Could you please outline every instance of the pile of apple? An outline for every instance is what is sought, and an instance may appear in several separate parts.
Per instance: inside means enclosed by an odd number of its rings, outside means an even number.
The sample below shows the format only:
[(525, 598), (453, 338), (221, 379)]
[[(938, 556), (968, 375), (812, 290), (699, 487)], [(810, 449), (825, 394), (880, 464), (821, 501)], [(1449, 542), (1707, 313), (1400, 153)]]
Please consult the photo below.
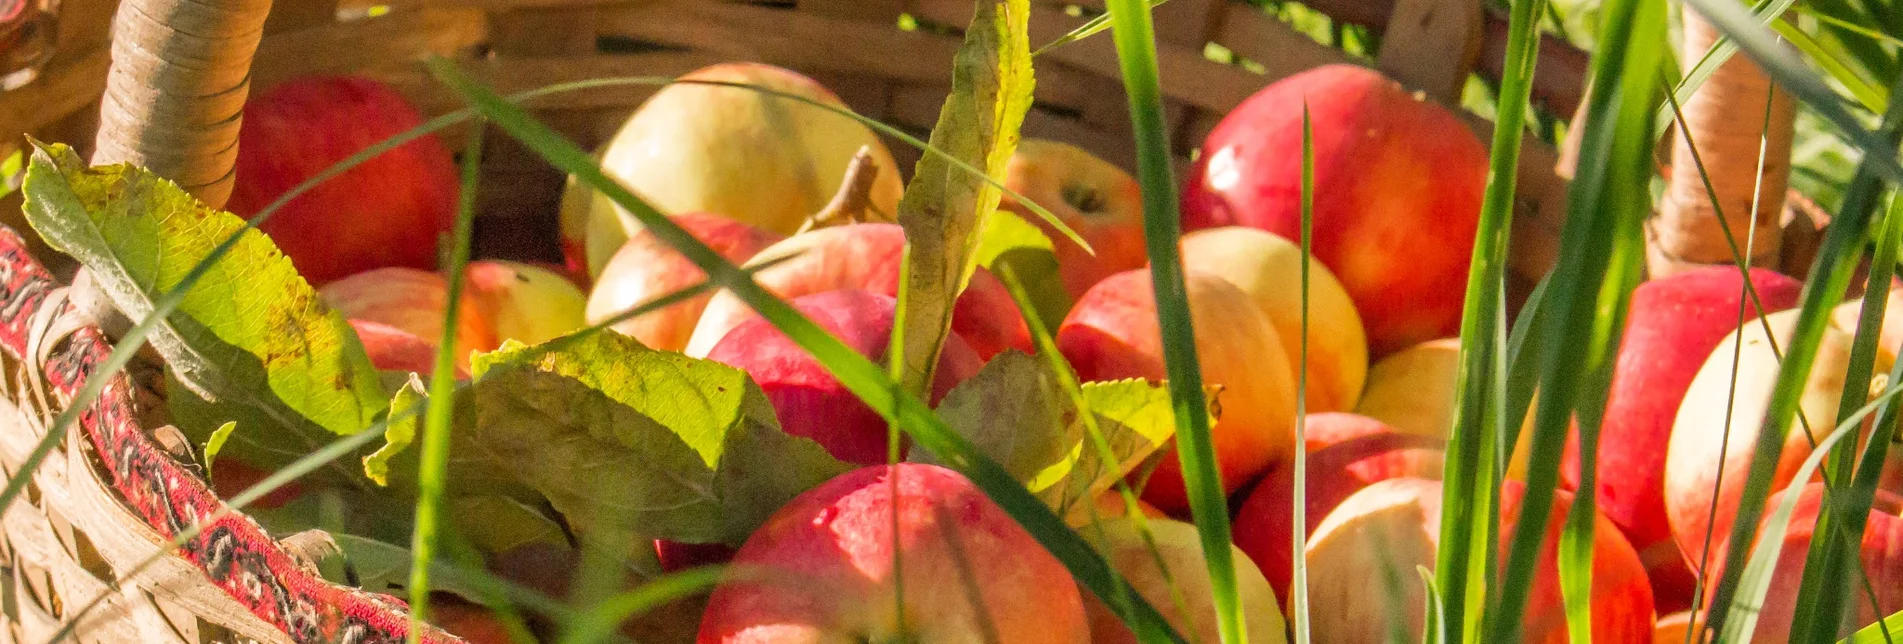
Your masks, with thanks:
[[(1458, 323), (1487, 165), (1486, 149), (1458, 118), (1365, 68), (1337, 64), (1277, 81), (1237, 108), (1208, 137), (1182, 191), (1183, 259), (1199, 357), (1217, 409), (1212, 433), (1234, 521), (1251, 642), (1283, 642), (1294, 530), (1303, 529), (1316, 642), (1385, 642), (1397, 628), (1418, 639), (1426, 605), (1415, 568), (1435, 566), (1444, 439), (1451, 423)], [(735, 550), (657, 543), (669, 567), (726, 560), (786, 573), (767, 580), (736, 575), (711, 593), (700, 628), (701, 642), (956, 640), (989, 628), (992, 642), (1132, 642), (1132, 635), (1023, 530), (957, 472), (926, 465), (887, 466), (887, 425), (811, 357), (731, 294), (716, 291), (611, 325), (648, 346), (740, 367), (765, 391), (787, 433), (812, 439), (840, 460), (865, 466), (799, 496)], [(866, 357), (882, 360), (893, 323), (906, 233), (893, 222), (903, 188), (898, 166), (875, 134), (859, 123), (808, 105), (728, 86), (677, 83), (648, 100), (599, 154), (605, 170), (728, 260), (757, 269), (755, 280)], [(1777, 363), (1762, 327), (1740, 323), (1740, 273), (1716, 268), (1647, 283), (1635, 295), (1599, 448), (1593, 613), (1595, 641), (1642, 642), (1691, 620), (1693, 571), (1722, 550)], [(295, 199), (263, 228), (350, 321), (381, 370), (430, 372), (450, 293), (437, 256), (451, 225), (458, 186), (449, 150), (425, 136)], [(1083, 381), (1166, 377), (1144, 242), (1139, 187), (1125, 172), (1070, 145), (1026, 139), (1009, 165), (1007, 187), (1053, 212), (1097, 250), (1091, 255), (1040, 223), (1056, 242), (1057, 280), (1073, 301), (1055, 340)], [(705, 274), (607, 199), (572, 184), (561, 209), (565, 268), (485, 259), (468, 265), (454, 354), (550, 340), (701, 282)], [(390, 88), (357, 78), (293, 81), (255, 99), (246, 113), (233, 211), (246, 216), (339, 159), (421, 121)], [(1118, 502), (1102, 501), (1100, 525), (1082, 531), (1155, 607), (1201, 642), (1217, 638), (1207, 578), (1173, 450), (1166, 450), (1141, 492), (1167, 575)], [(1021, 313), (999, 281), (981, 269), (954, 305), (953, 331), (940, 356), (933, 401), (1004, 350), (1034, 351)], [(1566, 641), (1557, 572), (1557, 535), (1573, 496), (1560, 494), (1524, 629), (1529, 642)], [(1863, 554), (1876, 587), (1903, 588), (1903, 500), (1884, 493)], [(1804, 407), (1812, 420), (1832, 418), (1843, 383), (1855, 305), (1826, 338)], [(764, 64), (721, 64), (688, 75), (693, 80), (758, 85), (837, 107), (839, 99), (809, 78)], [(1312, 263), (1299, 246), (1303, 105), (1312, 116), (1315, 156)], [(1799, 282), (1759, 270), (1751, 274), (1775, 334), (1788, 334)], [(1307, 526), (1291, 525), (1298, 383), (1306, 383)], [(1809, 530), (1791, 531), (1776, 588), (1795, 588)], [(1758, 635), (1776, 640), (1792, 593), (1774, 590)], [(1778, 473), (1784, 488), (1809, 447), (1794, 431)], [(1520, 484), (1507, 483), (1503, 532), (1520, 516)], [(1861, 620), (1903, 608), (1903, 593), (1886, 592)], [(1736, 414), (1724, 419), (1734, 352), (1739, 359)], [(1903, 329), (1885, 336), (1879, 371), (1893, 362)], [(895, 606), (894, 543), (901, 544), (904, 598)], [(1816, 484), (1793, 486), (1808, 499), (1803, 517), (1816, 516)], [(1008, 196), (1002, 208), (1039, 222), (1026, 205)], [(1564, 478), (1577, 487), (1577, 459), (1569, 457)], [(1303, 264), (1313, 272), (1303, 302)]]

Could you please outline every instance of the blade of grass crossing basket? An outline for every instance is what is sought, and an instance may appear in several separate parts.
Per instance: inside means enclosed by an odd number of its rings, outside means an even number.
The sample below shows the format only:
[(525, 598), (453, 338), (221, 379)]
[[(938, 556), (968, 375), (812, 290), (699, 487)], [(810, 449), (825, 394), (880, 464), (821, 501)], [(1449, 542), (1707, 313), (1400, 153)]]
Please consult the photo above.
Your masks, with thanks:
[(1185, 487), (1208, 566), (1213, 600), (1222, 644), (1242, 644), (1245, 630), (1232, 551), (1226, 498), (1210, 436), (1210, 423), (1196, 347), (1179, 248), (1180, 226), (1176, 191), (1161, 97), (1153, 25), (1147, 4), (1141, 0), (1111, 0), (1108, 4), (1120, 66), (1127, 93), (1137, 143), (1138, 173), (1143, 195), (1146, 240), (1155, 302), (1159, 317), (1166, 369), (1178, 428), (1176, 442)]
[[(1107, 12), (1093, 17), (1071, 31), (1032, 52), (1033, 57), (1041, 55), (1059, 47), (1090, 37), (1110, 28), (1110, 17)], [(1169, 0), (1149, 0), (1152, 11)]]
[(449, 283), (442, 329), (430, 385), (430, 403), (426, 408), (422, 434), (414, 531), (412, 541), (413, 558), (409, 591), (411, 625), (407, 641), (417, 644), (421, 641), (421, 625), (426, 618), (429, 605), (430, 569), (435, 559), (443, 518), (441, 513), (447, 478), (451, 425), (454, 414), (453, 402), (457, 388), (455, 372), (455, 337), (461, 312), (461, 295), (465, 287), (464, 268), (469, 260), (473, 228), (473, 217), (485, 129), (479, 118), (472, 127), (461, 160), (461, 190), (447, 269)]
[[(1869, 131), (1848, 116), (1839, 100), (1824, 87), (1820, 79), (1775, 45), (1774, 37), (1736, 7), (1708, 0), (1690, 0), (1713, 24), (1740, 44), (1776, 82), (1836, 125), (1850, 142), (1866, 151), (1837, 215), (1833, 218), (1803, 291), (1801, 309), (1776, 381), (1732, 527), (1728, 543), (1752, 543), (1759, 527), (1782, 445), (1788, 433), (1833, 305), (1841, 299), (1856, 268), (1885, 179), (1893, 181), (1899, 176), (1896, 153), (1898, 119), (1903, 117), (1894, 100), (1878, 132)], [(1743, 549), (1729, 549), (1719, 570), (1722, 576), (1711, 600), (1719, 607), (1732, 604), (1746, 554)], [(1714, 613), (1707, 628), (1724, 633), (1728, 611)]]
[(1495, 392), (1497, 349), (1504, 341), (1501, 306), (1518, 163), (1525, 117), (1537, 55), (1538, 23), (1547, 0), (1519, 0), (1510, 12), (1507, 55), (1499, 95), (1499, 117), (1491, 144), (1488, 181), (1476, 233), (1463, 308), (1460, 359), (1456, 374), (1456, 413), (1444, 458), (1445, 488), (1439, 550), (1436, 557), (1437, 586), (1444, 594), (1442, 606), (1448, 618), (1440, 622), (1448, 641), (1463, 641), (1463, 632), (1477, 622), (1485, 600), (1486, 585), (1474, 572), (1490, 567), (1495, 547), (1485, 538), (1493, 521), (1496, 483), (1491, 474), (1503, 470), (1490, 439), (1496, 435), (1488, 414), (1502, 403), (1489, 395)]
[[(970, 442), (954, 432), (922, 401), (905, 393), (879, 366), (844, 345), (785, 302), (764, 289), (746, 273), (604, 174), (587, 153), (521, 109), (470, 79), (447, 59), (435, 58), (426, 63), (432, 73), (489, 120), (563, 172), (571, 173), (637, 218), (650, 230), (731, 292), (818, 360), (830, 373), (871, 408), (890, 420), (896, 419), (916, 445), (937, 454), (944, 463), (963, 474), (1016, 521), (1071, 571), (1081, 586), (1107, 601), (1127, 585), (1085, 541), (995, 462), (978, 452)], [(1155, 628), (1170, 634), (1173, 642), (1183, 641), (1152, 606), (1137, 597), (1130, 618), (1144, 628)]]
[(1550, 327), (1534, 344), (1538, 352), (1539, 392), (1525, 490), (1495, 602), (1487, 607), (1485, 641), (1519, 641), (1523, 617), (1552, 506), (1561, 456), (1573, 415), (1586, 391), (1597, 387), (1592, 373), (1609, 367), (1617, 348), (1616, 320), (1599, 319), (1603, 303), (1622, 297), (1635, 277), (1628, 275), (1642, 244), (1640, 224), (1650, 211), (1649, 182), (1653, 143), (1652, 120), (1660, 97), (1652, 77), (1665, 48), (1666, 12), (1664, 0), (1620, 0), (1603, 4), (1601, 32), (1606, 35), (1592, 61), (1590, 94), (1578, 174), (1569, 189), (1569, 213), (1562, 236), (1560, 257), (1541, 307), (1550, 310)]
[[(1315, 161), (1312, 122), (1309, 107), (1304, 99), (1302, 116), (1301, 207), (1301, 328), (1300, 353), (1296, 372), (1298, 379), (1296, 406), (1291, 513), (1291, 526), (1306, 526), (1306, 404), (1308, 381), (1310, 310), (1310, 282), (1312, 255), (1314, 196), (1314, 167)], [(1306, 529), (1291, 530), (1291, 580), (1289, 589), (1291, 624), (1295, 644), (1310, 644), (1310, 611), (1305, 553)]]
[[(1860, 544), (1873, 496), (1862, 496), (1856, 486), (1858, 450), (1843, 449), (1833, 452), (1825, 462), (1824, 477), (1830, 484), (1824, 492), (1828, 507), (1840, 508), (1842, 512), (1819, 512), (1812, 534), (1825, 536), (1812, 539), (1798, 593), (1809, 600), (1798, 604), (1791, 627), (1792, 643), (1835, 641), (1847, 601), (1853, 606), (1860, 598), (1853, 596), (1846, 552), (1847, 544)], [(1894, 274), (1898, 243), (1903, 240), (1903, 222), (1893, 209), (1880, 226), (1856, 332), (1837, 418), (1840, 422), (1855, 412), (1865, 401), (1869, 389), (1851, 384), (1871, 382), (1882, 323)], [(1875, 427), (1862, 455), (1887, 454), (1887, 443), (1895, 427)]]
[[(996, 208), (1002, 195), (989, 181), (955, 170), (940, 156), (922, 157), (898, 207), (898, 223), (904, 228), (911, 269), (902, 276), (909, 302), (905, 314), (904, 357), (901, 383), (916, 397), (928, 395), (940, 350), (950, 331), (952, 304), (976, 269), (978, 234)], [(951, 92), (945, 100), (930, 139), (933, 145), (975, 166), (988, 178), (1001, 178), (1018, 144), (1021, 125), (1030, 107), (1035, 83), (1030, 60), (1028, 26), (1030, 0), (981, 0), (954, 61)]]

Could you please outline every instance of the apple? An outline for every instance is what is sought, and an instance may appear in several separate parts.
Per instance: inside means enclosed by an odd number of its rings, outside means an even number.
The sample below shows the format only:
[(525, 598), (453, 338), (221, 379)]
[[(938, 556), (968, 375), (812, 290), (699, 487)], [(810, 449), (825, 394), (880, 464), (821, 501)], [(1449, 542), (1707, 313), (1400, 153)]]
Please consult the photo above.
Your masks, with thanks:
[[(1903, 609), (1903, 498), (1884, 490), (1877, 490), (1858, 553), (1865, 580), (1854, 582), (1856, 589), (1848, 602), (1856, 607), (1850, 630), (1840, 631), (1839, 636), (1846, 637), (1856, 630)], [(1820, 481), (1791, 488), (1772, 496), (1766, 508), (1776, 508), (1787, 494), (1800, 493), (1795, 510), (1788, 525), (1752, 639), (1763, 642), (1784, 642), (1789, 640), (1804, 570), (1825, 491), (1824, 484)], [(1720, 582), (1720, 574), (1706, 576), (1706, 609)], [(1875, 594), (1875, 607), (1863, 591), (1865, 581)], [(1759, 528), (1760, 541), (1772, 518), (1768, 509), (1764, 527)]]
[[(1891, 286), (1886, 293), (1885, 314), (1880, 323), (1879, 340), (1879, 347), (1893, 356), (1903, 349), (1903, 278), (1893, 278)], [(1840, 305), (1833, 312), (1833, 320), (1838, 327), (1847, 330), (1856, 330), (1859, 326), (1862, 309), (1862, 301), (1860, 296)]]
[[(1305, 495), (1305, 534), (1311, 533), (1342, 500), (1373, 483), (1395, 477), (1440, 478), (1444, 456), (1442, 439), (1403, 433), (1377, 420), (1348, 413), (1309, 414), (1304, 419), (1308, 452)], [(1277, 598), (1286, 606), (1292, 568), (1293, 469), (1289, 463), (1276, 466), (1250, 491), (1235, 518), (1235, 543), (1260, 567), (1275, 590)]]
[[(1312, 612), (1313, 641), (1334, 643), (1387, 642), (1397, 629), (1409, 640), (1418, 640), (1423, 629), (1425, 592), (1416, 568), (1434, 569), (1440, 526), (1442, 483), (1434, 480), (1404, 477), (1379, 481), (1348, 497), (1318, 525), (1306, 551), (1311, 604), (1331, 609)], [(1653, 637), (1654, 613), (1651, 591), (1636, 551), (1603, 516), (1597, 516), (1594, 530), (1591, 611), (1594, 641), (1635, 643)], [(1571, 494), (1559, 490), (1554, 502), (1522, 625), (1524, 642), (1562, 644), (1569, 641), (1558, 575), (1558, 540), (1571, 506)], [(1502, 535), (1510, 535), (1520, 514), (1524, 487), (1510, 480), (1503, 486), (1501, 499)]]
[(1185, 230), (1231, 225), (1254, 226), (1294, 240), (1301, 236), (1302, 150), (1304, 108), (1311, 117), (1314, 148), (1313, 254), (1338, 277), (1361, 313), (1373, 354), (1378, 357), (1423, 341), (1457, 334), (1488, 166), (1487, 148), (1454, 113), (1411, 93), (1373, 69), (1335, 63), (1303, 72), (1268, 85), (1233, 110), (1209, 133), (1191, 170), (1181, 202)]
[[(1597, 506), (1618, 526), (1646, 560), (1662, 609), (1688, 609), (1696, 582), (1673, 538), (1666, 510), (1664, 483), (1666, 456), (1674, 422), (1687, 390), (1713, 350), (1738, 327), (1741, 301), (1746, 302), (1745, 319), (1754, 321), (1758, 311), (1744, 299), (1743, 277), (1734, 266), (1712, 266), (1645, 282), (1634, 290), (1604, 414), (1597, 454)], [(1803, 283), (1764, 269), (1751, 269), (1751, 282), (1769, 312), (1796, 306)], [(1576, 434), (1561, 468), (1564, 483), (1575, 490), (1580, 482)]]
[[(1217, 276), (1191, 271), (1184, 276), (1204, 385), (1221, 388), (1212, 395), (1213, 406), (1221, 410), (1212, 416), (1211, 434), (1225, 491), (1232, 492), (1293, 453), (1295, 382), (1286, 353), (1272, 324), (1247, 294)], [(1137, 270), (1117, 274), (1100, 282), (1081, 298), (1057, 331), (1056, 344), (1084, 382), (1143, 377), (1158, 382), (1166, 376), (1158, 315), (1148, 270)], [(1176, 513), (1188, 508), (1180, 465), (1173, 449), (1168, 452), (1149, 479), (1142, 498), (1166, 512)]]
[[(1443, 338), (1422, 343), (1385, 357), (1371, 367), (1362, 396), (1355, 409), (1355, 413), (1379, 420), (1405, 433), (1444, 439), (1449, 436), (1457, 413), (1456, 392), (1460, 345), (1459, 338)], [(1536, 395), (1529, 406), (1505, 474), (1508, 479), (1523, 480), (1530, 455), (1532, 433), (1538, 400)]]
[(545, 268), (518, 262), (498, 260), (481, 260), (468, 263), (465, 268), (465, 287), (484, 318), (490, 321), (498, 341), (515, 340), (532, 346), (579, 330), (586, 326), (584, 315), (586, 296), (565, 276)]
[[(896, 297), (902, 276), (899, 269), (905, 246), (905, 233), (898, 225), (887, 223), (859, 223), (819, 229), (793, 236), (760, 251), (745, 266), (756, 267), (778, 262), (754, 273), (755, 280), (766, 290), (786, 300), (831, 290), (858, 289)], [(952, 331), (963, 338), (983, 361), (1008, 348), (1033, 352), (1027, 327), (1005, 287), (985, 270), (979, 269), (954, 304)], [(730, 292), (722, 290), (709, 301), (684, 352), (691, 357), (703, 357), (741, 320), (754, 314), (749, 307)]]
[[(723, 63), (696, 70), (653, 95), (629, 119), (601, 152), (603, 169), (664, 214), (705, 212), (723, 215), (785, 236), (794, 233), (808, 218), (826, 207), (843, 181), (849, 164), (861, 147), (870, 147), (877, 174), (868, 198), (874, 212), (893, 219), (903, 187), (896, 162), (871, 129), (851, 118), (793, 98), (766, 94), (732, 84), (761, 87), (836, 108), (846, 108), (836, 96), (815, 81), (790, 70), (759, 63)], [(620, 227), (590, 225), (588, 244), (615, 247), (640, 228), (639, 222), (597, 196), (580, 195), (576, 201), (589, 203), (589, 220), (619, 221)]]
[(723, 564), (729, 562), (735, 554), (736, 549), (724, 543), (688, 543), (657, 539), (654, 543), (658, 561), (663, 572), (670, 573), (707, 565)]
[[(309, 282), (319, 285), (376, 267), (436, 268), (439, 239), (453, 227), (460, 186), (452, 154), (435, 135), (426, 135), (382, 154), (338, 176), (328, 179), (291, 201), (260, 225)], [(249, 99), (243, 112), (235, 164), (235, 180), (227, 208), (236, 215), (251, 217), (300, 184), (354, 154), (422, 124), (421, 115), (394, 88), (366, 78), (319, 76), (289, 80)]]
[(484, 606), (467, 601), (449, 593), (433, 593), (428, 608), (427, 616), (430, 623), (470, 644), (512, 644), (515, 640), (494, 611)]
[[(704, 281), (707, 276), (699, 267), (646, 229), (631, 236), (604, 266), (587, 302), (586, 319), (589, 324), (599, 324), (625, 311)], [(703, 294), (662, 309), (616, 323), (612, 328), (657, 350), (679, 351), (685, 348), (711, 296)], [(743, 263), (765, 248), (782, 240), (781, 236), (728, 218), (702, 213), (687, 213), (670, 219), (730, 262)]]
[[(380, 268), (352, 275), (324, 286), (319, 293), (324, 302), (348, 319), (373, 322), (395, 328), (434, 343), (442, 336), (448, 298), (448, 281), (436, 273), (408, 268)], [(459, 368), (466, 369), (470, 352), (494, 350), (498, 344), (493, 328), (471, 293), (464, 292), (456, 323), (455, 348)]]
[(381, 371), (393, 371), (429, 374), (433, 372), (437, 350), (436, 344), (404, 330), (384, 324), (365, 320), (348, 320), (369, 355), (372, 366)]
[(701, 644), (807, 642), (983, 642), (978, 633), (990, 633), (989, 641), (1029, 644), (1085, 644), (1089, 636), (1082, 601), (1068, 571), (1007, 514), (960, 474), (937, 466), (905, 463), (862, 468), (842, 475), (790, 501), (751, 535), (736, 555), (728, 577), (712, 591), (697, 639)]
[[(772, 401), (783, 432), (812, 439), (840, 460), (867, 465), (887, 462), (888, 422), (832, 376), (819, 362), (765, 319), (756, 315), (735, 326), (709, 353), (706, 358), (745, 370)], [(826, 291), (794, 299), (791, 306), (851, 348), (875, 362), (883, 361), (894, 319), (896, 300), (889, 296), (857, 290)], [(932, 404), (959, 382), (977, 373), (984, 363), (956, 334), (947, 338), (934, 379)]]
[[(1768, 336), (1759, 320), (1749, 320), (1738, 332), (1730, 333), (1710, 353), (1692, 381), (1675, 416), (1664, 472), (1663, 501), (1674, 539), (1694, 572), (1715, 559), (1706, 559), (1706, 534), (1709, 529), (1712, 544), (1722, 543), (1730, 534), (1765, 415), (1781, 362), (1770, 341), (1776, 337), (1778, 347), (1787, 347), (1800, 311), (1788, 309), (1765, 317), (1774, 335)], [(1872, 382), (1845, 383), (1853, 337), (1837, 326), (1826, 327), (1800, 401), (1800, 410), (1817, 436), (1808, 436), (1802, 424), (1794, 420), (1782, 447), (1771, 489), (1788, 487), (1811, 447), (1835, 426), (1836, 412), (1845, 387), (1869, 392)], [(1893, 359), (1879, 351), (1873, 378), (1884, 378)]]
[[(1080, 503), (1071, 506), (1066, 517), (1069, 524), (1074, 528), (1081, 528), (1097, 521), (1120, 519), (1128, 515), (1128, 509), (1120, 493), (1113, 489), (1099, 494), (1094, 501), (1094, 514), (1091, 506)], [(1138, 512), (1149, 518), (1168, 518), (1166, 513), (1139, 498), (1136, 503)]]
[[(1148, 540), (1131, 519), (1113, 519), (1084, 528), (1080, 532), (1143, 599), (1160, 611), (1171, 626), (1191, 642), (1220, 642), (1220, 638), (1206, 561), (1196, 525), (1167, 519), (1147, 519)], [(1280, 644), (1286, 642), (1283, 612), (1267, 580), (1242, 552), (1231, 546), (1236, 566), (1237, 594), (1242, 607), (1246, 632), (1243, 641), (1252, 644)], [(1136, 644), (1137, 638), (1108, 605), (1092, 596), (1085, 598), (1085, 608), (1090, 626), (1090, 644)]]
[[(213, 489), (220, 497), (228, 499), (237, 495), (268, 478), (273, 472), (250, 465), (233, 456), (222, 456), (214, 461), (209, 473), (209, 480)], [(280, 508), (301, 497), (306, 490), (298, 481), (292, 481), (274, 490), (248, 505), (246, 509), (251, 511), (270, 510)]]
[[(1273, 323), (1293, 365), (1299, 362), (1303, 336), (1302, 268), (1303, 254), (1300, 246), (1281, 237), (1253, 228), (1234, 226), (1197, 231), (1181, 238), (1184, 268), (1217, 275), (1249, 294)], [(1313, 261), (1310, 265), (1308, 317), (1307, 412), (1351, 411), (1360, 397), (1368, 369), (1367, 343), (1360, 317), (1346, 291), (1325, 266)]]
[(1689, 630), (1695, 628), (1698, 624), (1694, 621), (1695, 613), (1688, 609), (1674, 612), (1660, 617), (1657, 622), (1652, 639), (1652, 644), (1685, 644), (1690, 641), (1687, 634)]
[(1147, 266), (1140, 185), (1125, 171), (1073, 145), (1049, 140), (1029, 138), (1021, 140), (1005, 171), (1004, 185), (1052, 214), (1090, 245), (1095, 255), (1076, 245), (1009, 193), (1004, 196), (999, 207), (1038, 224), (1052, 240), (1062, 282), (1072, 298), (1080, 297), (1092, 286), (1111, 274)]

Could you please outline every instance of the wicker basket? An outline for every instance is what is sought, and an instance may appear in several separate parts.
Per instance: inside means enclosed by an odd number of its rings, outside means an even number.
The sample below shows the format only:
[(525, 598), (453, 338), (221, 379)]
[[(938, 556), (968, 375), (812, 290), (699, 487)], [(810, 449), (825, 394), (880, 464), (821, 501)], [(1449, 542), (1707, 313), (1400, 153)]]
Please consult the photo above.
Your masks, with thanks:
[[(457, 57), (479, 79), (505, 92), (599, 76), (677, 74), (724, 60), (751, 59), (797, 69), (821, 80), (859, 112), (922, 134), (937, 116), (971, 0), (778, 0), (742, 3), (701, 0), (279, 0), (260, 30), (239, 20), (187, 32), (224, 31), (243, 57), (257, 47), (248, 75), (216, 87), (217, 69), (165, 68), (226, 91), (190, 96), (161, 85), (158, 100), (218, 100), (234, 111), (246, 92), (307, 73), (357, 73), (392, 83), (429, 114), (461, 107), (416, 64), (427, 53)], [(44, 642), (78, 606), (105, 598), (74, 631), (85, 642), (398, 642), (406, 626), (400, 605), (387, 598), (328, 585), (242, 514), (219, 519), (214, 529), (129, 580), (119, 579), (184, 526), (221, 508), (189, 463), (163, 448), (166, 429), (140, 415), (161, 402), (140, 387), (136, 371), (119, 375), (35, 476), (33, 488), (0, 519), (0, 642)], [(163, 173), (185, 172), (160, 155), (178, 143), (147, 129), (154, 120), (107, 99), (145, 88), (121, 85), (128, 58), (175, 42), (154, 12), (197, 3), (179, 0), (67, 0), (58, 8), (57, 45), (33, 82), (0, 93), (0, 159), (20, 147), (24, 135), (77, 144), (82, 154), (142, 162)], [(111, 345), (59, 284), (70, 264), (33, 242), (0, 230), (0, 360), (8, 377), (0, 430), (0, 465), (11, 475)], [(1271, 81), (1319, 65), (1352, 60), (1237, 0), (1174, 0), (1156, 11), (1169, 120), (1183, 160), (1226, 111)], [(1451, 104), (1471, 71), (1496, 75), (1503, 57), (1504, 20), (1465, 0), (1318, 0), (1308, 4), (1383, 33), (1379, 68), (1430, 96)], [(1026, 135), (1069, 141), (1128, 168), (1135, 150), (1110, 38), (1100, 37), (1056, 50), (1038, 61), (1038, 104), (1026, 121)], [(520, 259), (557, 260), (556, 214), (563, 178), (519, 146), (496, 135), (484, 160), (476, 254)], [(1529, 139), (1521, 163), (1512, 271), (1523, 282), (1551, 267), (1565, 207), (1557, 150)], [(650, 91), (621, 88), (560, 95), (537, 104), (538, 115), (586, 147), (602, 143)], [(1551, 40), (1543, 45), (1535, 99), (1556, 114), (1575, 111), (1587, 56)], [(180, 181), (217, 203), (230, 150), (194, 139), (199, 157), (185, 162), (201, 181)], [(1032, 41), (1046, 42), (1084, 21), (1074, 7), (1038, 0)], [(215, 0), (227, 13), (262, 12), (269, 0)], [(1250, 64), (1213, 63), (1204, 53), (1210, 43), (1221, 45)], [(0, 202), (7, 223), (18, 228), (17, 203)], [(917, 151), (893, 144), (904, 168)], [(900, 29), (901, 14), (919, 27)]]

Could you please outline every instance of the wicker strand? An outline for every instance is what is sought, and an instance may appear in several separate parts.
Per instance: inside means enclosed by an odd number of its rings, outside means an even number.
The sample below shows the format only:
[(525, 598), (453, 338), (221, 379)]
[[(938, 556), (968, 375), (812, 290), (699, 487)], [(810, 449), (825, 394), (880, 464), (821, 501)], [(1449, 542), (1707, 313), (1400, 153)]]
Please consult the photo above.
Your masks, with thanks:
[(248, 92), (251, 61), (262, 35), (271, 0), (125, 0), (115, 16), (111, 66), (101, 112), (101, 122), (93, 164), (128, 162), (140, 165), (174, 181), (212, 207), (222, 207), (231, 190), (241, 114)]

